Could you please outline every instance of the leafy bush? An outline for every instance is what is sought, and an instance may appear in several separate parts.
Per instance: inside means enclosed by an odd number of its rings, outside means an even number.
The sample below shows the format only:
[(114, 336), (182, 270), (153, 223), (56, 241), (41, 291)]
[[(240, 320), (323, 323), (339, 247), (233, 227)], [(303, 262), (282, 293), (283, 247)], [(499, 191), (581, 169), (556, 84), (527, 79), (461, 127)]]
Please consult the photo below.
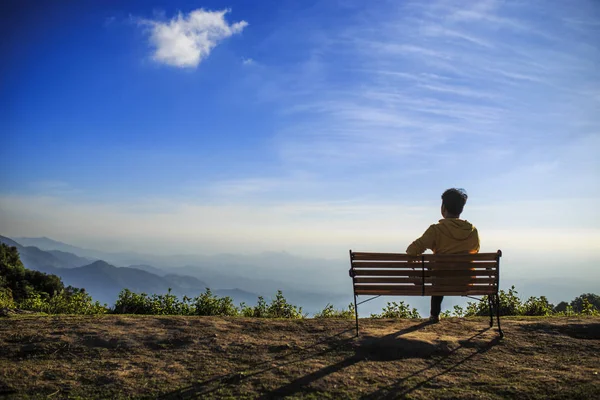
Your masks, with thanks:
[(129, 289), (125, 289), (120, 292), (112, 313), (119, 314), (152, 314), (152, 309), (150, 301), (146, 293), (140, 293), (140, 294), (132, 292)]
[(280, 290), (268, 306), (263, 297), (259, 296), (257, 305), (253, 307), (242, 303), (239, 308), (235, 306), (231, 297), (218, 297), (208, 287), (205, 292), (194, 298), (185, 297), (181, 300), (171, 293), (171, 288), (166, 295), (155, 295), (149, 296), (144, 293), (138, 294), (125, 289), (120, 293), (113, 310), (114, 314), (178, 315), (225, 316), (240, 316), (262, 318), (303, 318), (302, 309), (288, 303)]
[(10, 309), (15, 308), (15, 304), (12, 295), (12, 291), (8, 288), (0, 288), (0, 308), (8, 308)]
[(388, 302), (386, 307), (383, 309), (381, 314), (371, 314), (371, 318), (422, 318), (418, 312), (415, 308), (410, 309), (410, 306), (403, 301), (398, 302)]
[[(560, 316), (589, 315), (596, 316), (600, 315), (600, 309), (595, 304), (600, 302), (600, 296), (590, 293), (579, 296), (570, 303), (562, 301), (556, 307), (551, 304), (545, 296), (535, 297), (533, 296), (523, 303), (518, 297), (514, 285), (506, 293), (503, 289), (499, 291), (500, 307), (500, 315), (504, 316), (508, 315), (513, 316), (546, 316), (553, 315)], [(488, 297), (484, 295), (483, 300), (477, 303), (469, 302), (466, 311), (465, 316), (489, 316)]]
[(283, 295), (281, 290), (278, 290), (275, 298), (271, 302), (267, 310), (267, 315), (271, 318), (287, 318), (296, 319), (303, 318), (306, 316), (302, 312), (302, 307), (298, 307), (288, 303)]
[(176, 296), (171, 293), (171, 288), (169, 288), (167, 294), (161, 295), (154, 294), (150, 296), (145, 293), (135, 293), (127, 289), (121, 291), (112, 312), (116, 314), (134, 314), (157, 315), (193, 315), (195, 308), (191, 302), (193, 300), (185, 295), (182, 302)]
[[(500, 316), (513, 315), (522, 315), (521, 312), (523, 305), (514, 286), (512, 286), (506, 293), (503, 289), (499, 291), (500, 309)], [(488, 296), (483, 296), (482, 300), (476, 303), (470, 302), (467, 305), (465, 316), (485, 316), (489, 315), (490, 311), (489, 312)]]
[(574, 299), (571, 303), (573, 310), (577, 313), (589, 312), (593, 309), (600, 310), (600, 296), (590, 293), (586, 293), (588, 294), (583, 294)]
[(462, 317), (465, 315), (465, 311), (461, 306), (455, 305), (454, 308), (454, 316), (458, 317)]
[(206, 316), (237, 316), (239, 312), (238, 308), (233, 304), (233, 300), (228, 296), (220, 298), (213, 294), (209, 288), (206, 288), (206, 291), (194, 299), (195, 310), (194, 314)]
[(598, 308), (587, 299), (589, 298), (584, 297), (582, 301), (580, 314), (584, 315), (593, 316), (600, 316), (600, 312)]
[(68, 288), (51, 297), (44, 296), (38, 292), (33, 293), (26, 299), (17, 304), (21, 309), (50, 314), (72, 314), (89, 315), (106, 314), (109, 310), (105, 305), (101, 305), (98, 301), (94, 302), (89, 294), (82, 289), (68, 287)]
[(262, 295), (258, 297), (257, 305), (253, 307), (247, 306), (244, 302), (240, 306), (240, 310), (241, 308), (240, 314), (245, 317), (266, 318), (268, 317), (268, 311), (267, 304)]
[(354, 303), (350, 303), (347, 309), (338, 310), (334, 308), (333, 304), (327, 304), (325, 308), (321, 311), (315, 314), (313, 318), (341, 318), (350, 319), (355, 317), (355, 310)]
[(549, 303), (545, 296), (537, 297), (532, 296), (523, 304), (520, 311), (520, 315), (531, 316), (547, 316), (553, 314), (553, 305)]

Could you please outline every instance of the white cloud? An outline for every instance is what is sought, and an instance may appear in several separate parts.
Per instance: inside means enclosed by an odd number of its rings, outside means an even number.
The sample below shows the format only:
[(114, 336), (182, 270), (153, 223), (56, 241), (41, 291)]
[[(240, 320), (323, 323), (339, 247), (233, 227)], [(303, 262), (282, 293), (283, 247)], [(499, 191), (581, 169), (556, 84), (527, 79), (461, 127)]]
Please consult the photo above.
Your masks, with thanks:
[(225, 19), (225, 15), (231, 10), (210, 11), (202, 9), (198, 9), (186, 14), (180, 13), (175, 17), (166, 22), (144, 19), (139, 23), (150, 26), (150, 41), (155, 50), (152, 58), (159, 63), (182, 68), (193, 68), (199, 65), (221, 41), (235, 34), (239, 34), (249, 24), (244, 20), (230, 24)]
[(242, 64), (245, 65), (251, 65), (255, 64), (255, 61), (251, 58), (245, 58), (242, 60)]

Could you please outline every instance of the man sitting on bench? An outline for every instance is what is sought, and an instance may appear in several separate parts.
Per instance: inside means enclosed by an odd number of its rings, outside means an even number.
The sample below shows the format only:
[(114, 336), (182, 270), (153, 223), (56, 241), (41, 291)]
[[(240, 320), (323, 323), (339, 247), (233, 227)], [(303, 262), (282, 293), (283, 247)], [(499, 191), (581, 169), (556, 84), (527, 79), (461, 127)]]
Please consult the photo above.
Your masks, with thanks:
[[(464, 189), (460, 189), (452, 188), (445, 191), (442, 195), (441, 213), (443, 217), (438, 223), (430, 226), (421, 237), (408, 246), (406, 253), (412, 256), (418, 256), (428, 249), (432, 250), (434, 254), (455, 254), (478, 253), (480, 246), (478, 231), (472, 224), (465, 220), (459, 218), (462, 212), (468, 197)], [(432, 296), (431, 301), (430, 321), (433, 323), (439, 322), (439, 317), (443, 296)]]

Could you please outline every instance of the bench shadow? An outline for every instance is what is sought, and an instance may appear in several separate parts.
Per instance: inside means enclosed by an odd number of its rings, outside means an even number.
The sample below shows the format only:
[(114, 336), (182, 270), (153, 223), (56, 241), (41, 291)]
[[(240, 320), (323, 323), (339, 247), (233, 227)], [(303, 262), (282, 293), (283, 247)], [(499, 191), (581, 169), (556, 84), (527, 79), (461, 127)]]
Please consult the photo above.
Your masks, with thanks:
[(540, 331), (547, 334), (558, 335), (565, 335), (577, 339), (592, 340), (596, 340), (600, 339), (600, 324), (595, 320), (585, 324), (579, 323), (570, 323), (559, 325), (554, 322), (542, 322), (518, 325), (518, 329), (528, 332)]
[(263, 394), (258, 399), (273, 399), (288, 396), (311, 390), (308, 387), (311, 383), (363, 361), (390, 361), (413, 358), (426, 358), (444, 353), (443, 349), (436, 345), (422, 340), (403, 338), (402, 335), (416, 331), (431, 323), (424, 322), (384, 336), (363, 335), (358, 340), (354, 339), (352, 349), (352, 355), (340, 361), (294, 380), (285, 385)]
[[(296, 351), (283, 355), (276, 356), (269, 360), (250, 365), (245, 369), (259, 369), (251, 373), (237, 372), (217, 376), (162, 395), (157, 398), (161, 399), (181, 399), (198, 398), (212, 393), (226, 385), (235, 385), (242, 381), (282, 367), (302, 362), (315, 357), (321, 356), (340, 349), (349, 344), (354, 340), (355, 336), (347, 336), (355, 331), (353, 327), (339, 332), (322, 340), (316, 342), (309, 346), (305, 347), (300, 351)], [(319, 345), (324, 345), (328, 346), (324, 350), (314, 351)], [(275, 361), (280, 361), (276, 366), (272, 366)]]
[[(215, 377), (163, 395), (160, 399), (179, 399), (203, 397), (228, 385), (236, 385), (245, 380), (282, 367), (298, 363), (335, 352), (346, 352), (351, 355), (342, 360), (296, 379), (284, 385), (262, 394), (259, 398), (263, 399), (280, 398), (296, 394), (307, 394), (314, 391), (309, 387), (311, 383), (363, 361), (390, 361), (413, 358), (421, 358), (426, 359), (435, 357), (436, 361), (428, 366), (405, 377), (391, 385), (366, 396), (363, 398), (395, 398), (409, 393), (426, 384), (431, 380), (450, 371), (474, 357), (488, 350), (501, 341), (498, 337), (483, 345), (474, 343), (475, 339), (487, 332), (489, 328), (481, 330), (476, 334), (465, 340), (459, 341), (459, 346), (452, 349), (418, 339), (401, 337), (427, 326), (429, 322), (423, 322), (383, 336), (362, 335), (358, 340), (353, 334), (353, 329), (345, 330), (303, 349), (302, 353), (294, 352), (248, 367), (259, 369), (248, 374), (234, 373)], [(445, 361), (461, 348), (478, 348), (475, 352), (450, 366), (440, 373), (419, 383), (411, 388), (406, 388), (402, 385), (406, 380), (423, 373)], [(327, 345), (325, 349), (310, 351), (321, 345)], [(276, 367), (272, 365), (274, 361), (280, 361)]]
[[(393, 384), (361, 397), (361, 399), (391, 399), (404, 398), (411, 393), (428, 384), (437, 378), (446, 374), (469, 361), (475, 357), (488, 351), (503, 341), (500, 337), (495, 337), (488, 342), (482, 345), (475, 343), (474, 340), (490, 329), (486, 328), (466, 340), (459, 341), (459, 346), (449, 352), (441, 358), (426, 367), (412, 373), (400, 379)], [(440, 372), (436, 374), (407, 387), (404, 384), (409, 380), (447, 362), (450, 356), (464, 348), (474, 348), (477, 350), (458, 361), (454, 362)]]

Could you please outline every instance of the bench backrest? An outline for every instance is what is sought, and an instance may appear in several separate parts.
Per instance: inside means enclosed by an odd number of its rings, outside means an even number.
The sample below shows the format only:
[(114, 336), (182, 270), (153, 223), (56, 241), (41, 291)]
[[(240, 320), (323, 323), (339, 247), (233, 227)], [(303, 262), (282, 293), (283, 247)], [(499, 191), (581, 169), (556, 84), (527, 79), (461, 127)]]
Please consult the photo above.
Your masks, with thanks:
[(354, 295), (390, 295), (413, 296), (420, 295), (424, 296), (439, 295), (489, 295), (498, 293), (499, 277), (499, 261), (502, 254), (499, 249), (497, 253), (487, 253), (452, 255), (431, 255), (411, 256), (399, 253), (384, 253), (350, 252), (351, 264), (350, 275), (353, 279)]

